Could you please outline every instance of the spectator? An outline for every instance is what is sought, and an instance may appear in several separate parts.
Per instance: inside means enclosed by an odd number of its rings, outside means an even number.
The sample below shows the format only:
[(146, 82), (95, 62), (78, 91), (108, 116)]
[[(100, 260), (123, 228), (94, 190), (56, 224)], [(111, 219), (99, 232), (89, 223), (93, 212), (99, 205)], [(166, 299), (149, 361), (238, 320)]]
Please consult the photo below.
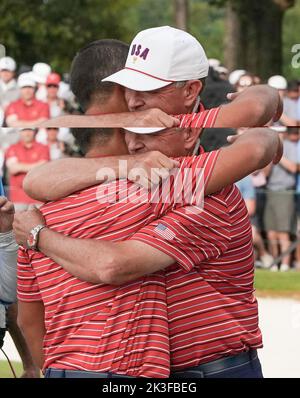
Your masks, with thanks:
[[(270, 77), (268, 81), (268, 85), (272, 87), (277, 89), (284, 103), (287, 93), (287, 88), (288, 86), (287, 81), (283, 76), (279, 75), (275, 75), (271, 77)], [(284, 111), (279, 121), (274, 124), (274, 126), (278, 127), (283, 126), (293, 126), (297, 125), (297, 121), (286, 114), (284, 108)]]
[(297, 220), (297, 237), (298, 243), (296, 248), (296, 252), (295, 265), (296, 270), (300, 271), (300, 143), (299, 136), (300, 130), (298, 127), (297, 131), (298, 135), (297, 150), (297, 169), (298, 173), (297, 175), (296, 196), (296, 200)]
[(7, 199), (3, 197), (4, 193), (1, 178), (0, 181), (0, 348), (2, 348), (5, 331), (7, 326), (6, 321), (6, 312), (9, 305), (16, 301), (16, 265), (18, 245), (16, 244), (12, 230), (13, 215), (14, 213), (13, 205), (7, 201)]
[(53, 160), (59, 159), (65, 157), (65, 144), (64, 142), (59, 140), (59, 128), (48, 128), (46, 129), (47, 139), (47, 144), (49, 148), (50, 154), (50, 159)]
[(240, 77), (246, 73), (246, 70), (242, 69), (238, 69), (233, 71), (229, 74), (229, 78), (228, 79), (230, 84), (235, 87)]
[(240, 77), (237, 82), (236, 87), (237, 92), (241, 92), (245, 90), (248, 87), (255, 85), (255, 76), (250, 73), (247, 72), (241, 76)]
[(35, 167), (50, 160), (48, 147), (36, 142), (35, 140), (36, 130), (32, 128), (25, 128), (20, 130), (20, 142), (9, 147), (6, 153), (6, 163), (10, 176), (10, 200), (15, 204), (16, 210), (22, 210), (27, 209), (29, 204), (36, 203), (36, 201), (32, 200), (23, 190), (23, 181), (27, 173), (28, 172)]
[(48, 64), (40, 62), (34, 64), (32, 70), (32, 76), (34, 80), (37, 84), (37, 88), (36, 97), (38, 100), (46, 102), (47, 94), (46, 85), (45, 87), (47, 77), (51, 72), (51, 68)]
[[(283, 156), (279, 164), (272, 167), (267, 184), (267, 192), (266, 205), (264, 217), (264, 221), (271, 253), (275, 259), (278, 255), (278, 243), (282, 253), (288, 250), (290, 245), (290, 235), (293, 231), (293, 222), (295, 218), (295, 206), (294, 191), (296, 184), (297, 158), (297, 146), (298, 136), (293, 129), (288, 129), (287, 137), (283, 140), (284, 146), (284, 151)], [(286, 271), (290, 269), (290, 253), (283, 256), (280, 271)], [(271, 271), (278, 271), (277, 265), (273, 265)]]
[(296, 80), (292, 80), (288, 82), (286, 95), (283, 99), (283, 107), (284, 107), (283, 111), (286, 116), (292, 120), (296, 120), (294, 124), (290, 125), (291, 126), (297, 125), (297, 121), (299, 121), (297, 112), (297, 108), (299, 97), (298, 81)]
[(6, 121), (7, 126), (12, 127), (22, 127), (33, 126), (45, 120), (49, 119), (49, 108), (48, 104), (40, 101), (35, 98), (35, 89), (36, 85), (30, 73), (26, 73), (19, 76), (18, 81), (18, 85), (20, 89), (21, 94), (21, 98), (16, 101), (11, 103), (7, 108), (5, 113)]
[(15, 77), (16, 64), (13, 58), (9, 57), (4, 57), (0, 59), (0, 125), (4, 124), (3, 123), (4, 115), (5, 110), (9, 103), (16, 101), (19, 97), (19, 91)]
[(256, 195), (254, 186), (250, 175), (243, 179), (237, 182), (236, 184), (240, 191), (245, 201), (246, 205), (250, 218), (252, 227), (253, 241), (254, 246), (256, 250), (256, 260), (255, 265), (258, 267), (268, 268), (272, 265), (274, 258), (267, 252), (262, 238), (257, 227), (256, 208)]
[(58, 95), (59, 87), (61, 80), (59, 74), (55, 73), (50, 73), (47, 78), (46, 82), (47, 98), (47, 102), (49, 106), (50, 112), (50, 117), (53, 118), (64, 114), (65, 105), (65, 101), (61, 98)]

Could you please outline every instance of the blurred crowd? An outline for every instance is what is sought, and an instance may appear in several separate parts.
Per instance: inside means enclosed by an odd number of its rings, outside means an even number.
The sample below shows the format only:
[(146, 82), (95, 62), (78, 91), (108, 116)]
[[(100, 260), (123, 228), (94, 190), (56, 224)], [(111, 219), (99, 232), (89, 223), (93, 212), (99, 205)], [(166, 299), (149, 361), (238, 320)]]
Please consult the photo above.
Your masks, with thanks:
[[(210, 70), (202, 98), (205, 108), (211, 108), (227, 102), (226, 94), (233, 91), (240, 92), (253, 85), (266, 83), (278, 90), (283, 100), (284, 109), (281, 119), (272, 127), (282, 134), (284, 146), (284, 156), (278, 165), (270, 165), (241, 181), (238, 185), (245, 199), (252, 222), (257, 267), (268, 268), (274, 271), (281, 270), (300, 269), (300, 250), (297, 220), (300, 216), (300, 146), (299, 135), (300, 115), (300, 81), (295, 80), (287, 81), (285, 77), (278, 75), (272, 76), (266, 81), (248, 71), (240, 69), (230, 73), (217, 59), (210, 59)], [(26, 195), (22, 188), (22, 183), (26, 174), (34, 167), (48, 161), (68, 156), (78, 156), (73, 136), (68, 129), (33, 129), (29, 126), (47, 119), (66, 114), (79, 113), (80, 110), (70, 89), (67, 75), (61, 76), (45, 63), (38, 62), (31, 68), (17, 68), (16, 62), (10, 57), (0, 58), (0, 127), (0, 166), (0, 174), (4, 179), (6, 186), (6, 192), (19, 210), (25, 209), (34, 201)], [(210, 149), (214, 149), (214, 145), (210, 145)], [(242, 134), (242, 129), (236, 132)]]

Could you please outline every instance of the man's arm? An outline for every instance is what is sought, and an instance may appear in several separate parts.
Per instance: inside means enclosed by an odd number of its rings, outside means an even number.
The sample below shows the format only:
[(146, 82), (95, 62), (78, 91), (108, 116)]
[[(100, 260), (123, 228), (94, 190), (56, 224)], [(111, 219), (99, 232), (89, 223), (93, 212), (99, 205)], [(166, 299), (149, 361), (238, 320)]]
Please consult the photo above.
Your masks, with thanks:
[(295, 174), (297, 171), (297, 163), (290, 160), (283, 156), (280, 161), (279, 164), (285, 169), (289, 172), (293, 174)]
[(226, 127), (230, 128), (251, 127), (265, 126), (272, 119), (275, 121), (279, 119), (282, 113), (282, 102), (277, 90), (266, 85), (259, 85), (250, 87), (241, 93), (231, 95), (233, 99), (231, 103), (221, 106), (215, 122), (214, 127)]
[(32, 164), (19, 162), (18, 161), (16, 158), (8, 158), (6, 162), (6, 164), (10, 174), (12, 175), (16, 175), (20, 173), (27, 173), (36, 167), (37, 167), (47, 162), (46, 160), (42, 160), (35, 163), (30, 163)]
[(17, 115), (10, 115), (6, 117), (6, 123), (8, 127), (22, 128), (27, 127), (35, 127), (44, 122), (48, 119), (43, 117), (35, 120), (27, 121), (29, 120), (19, 120), (17, 117)]
[(67, 115), (48, 120), (40, 124), (38, 127), (43, 128), (51, 127), (86, 128), (100, 127), (105, 128), (145, 127), (163, 127), (170, 128), (179, 126), (179, 122), (177, 118), (169, 115), (159, 109), (154, 108), (148, 110), (136, 112), (127, 112), (111, 114), (105, 114), (92, 116), (84, 115)]
[[(133, 240), (124, 242), (112, 242), (70, 238), (45, 228), (40, 235), (39, 250), (59, 264), (70, 273), (81, 279), (94, 283), (122, 284), (146, 274), (155, 272), (168, 266), (177, 261), (177, 258), (166, 254), (142, 242), (138, 242)], [(242, 178), (256, 169), (263, 167), (274, 159), (278, 161), (281, 155), (281, 144), (277, 134), (270, 130), (264, 129), (256, 129), (245, 133), (237, 139), (231, 147), (221, 150), (218, 159), (205, 189), (206, 194), (217, 191), (229, 184)], [(38, 224), (43, 224), (44, 220), (41, 214), (37, 209), (29, 212), (23, 212), (16, 216), (14, 224), (14, 230), (18, 242), (23, 245), (26, 241), (29, 231)], [(258, 145), (258, 138), (260, 138), (260, 145)]]
[(45, 334), (44, 313), (44, 306), (42, 301), (30, 302), (24, 302), (19, 300), (18, 305), (18, 324), (25, 338), (27, 344), (30, 349), (30, 352), (33, 358), (34, 363), (41, 369), (42, 369), (44, 361), (43, 346), (43, 342)]
[(278, 163), (282, 157), (283, 147), (278, 134), (273, 130), (265, 128), (258, 128), (254, 129), (250, 129), (241, 135), (235, 136), (233, 144), (221, 150), (213, 170), (205, 192), (206, 195), (216, 192), (226, 186), (236, 182), (255, 171), (263, 168), (273, 161), (274, 163)]
[[(150, 179), (152, 169), (164, 168), (170, 170), (179, 163), (174, 160), (172, 160), (158, 151), (153, 151), (146, 154), (138, 155), (131, 155), (89, 159), (67, 158), (53, 161), (33, 169), (26, 175), (23, 186), (26, 193), (31, 197), (42, 202), (56, 200), (67, 196), (72, 193), (102, 182), (115, 180), (119, 178), (127, 178), (131, 170), (137, 168), (143, 168), (146, 172)], [(125, 163), (119, 163), (119, 161), (125, 161)], [(105, 174), (102, 170), (106, 170)]]

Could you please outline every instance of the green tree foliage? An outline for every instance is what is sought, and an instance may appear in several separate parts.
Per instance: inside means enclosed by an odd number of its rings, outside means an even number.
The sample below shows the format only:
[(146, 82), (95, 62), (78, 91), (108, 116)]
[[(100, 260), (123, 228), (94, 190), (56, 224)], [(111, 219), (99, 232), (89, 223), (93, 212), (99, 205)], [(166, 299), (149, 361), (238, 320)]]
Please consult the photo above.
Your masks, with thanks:
[(18, 0), (0, 0), (0, 43), (4, 44), (8, 54), (14, 57), (20, 63), (31, 65), (39, 61), (50, 62), (53, 68), (61, 72), (69, 69), (70, 63), (76, 51), (87, 43), (102, 38), (111, 38), (128, 39), (132, 32), (126, 26), (126, 19), (125, 15), (129, 6), (134, 5), (139, 0), (32, 0), (28, 1)]
[(296, 69), (292, 67), (292, 58), (295, 54), (291, 53), (291, 49), (294, 44), (300, 43), (300, 0), (297, 0), (294, 8), (289, 9), (285, 14), (283, 24), (283, 71), (284, 75), (291, 79), (300, 79), (300, 68)]

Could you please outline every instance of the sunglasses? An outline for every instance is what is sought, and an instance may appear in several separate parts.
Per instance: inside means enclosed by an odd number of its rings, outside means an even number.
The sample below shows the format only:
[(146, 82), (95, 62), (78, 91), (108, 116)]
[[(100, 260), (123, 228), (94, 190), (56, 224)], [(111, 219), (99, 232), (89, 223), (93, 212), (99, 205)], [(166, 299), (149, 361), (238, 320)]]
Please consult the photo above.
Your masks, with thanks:
[(59, 86), (55, 84), (48, 84), (47, 87), (49, 88), (53, 87), (58, 88)]

